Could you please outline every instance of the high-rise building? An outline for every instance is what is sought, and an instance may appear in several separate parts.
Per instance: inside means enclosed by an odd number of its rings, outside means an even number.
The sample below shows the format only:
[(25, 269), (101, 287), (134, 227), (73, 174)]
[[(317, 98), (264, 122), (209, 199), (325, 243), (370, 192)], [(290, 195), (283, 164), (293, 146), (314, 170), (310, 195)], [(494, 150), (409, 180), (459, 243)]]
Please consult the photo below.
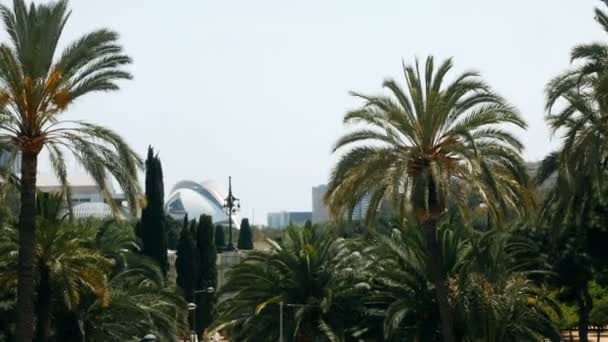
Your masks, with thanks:
[(21, 169), (21, 152), (15, 153), (5, 151), (0, 151), (0, 166), (3, 170), (11, 172), (20, 177)]
[(352, 218), (352, 220), (357, 221), (362, 221), (366, 218), (367, 212), (369, 208), (371, 198), (370, 194), (366, 195), (357, 203), (353, 209)]
[[(317, 224), (324, 223), (329, 221), (329, 214), (328, 209), (324, 202), (324, 197), (327, 190), (327, 185), (320, 185), (312, 188), (312, 223)], [(362, 197), (360, 201), (354, 206), (351, 219), (355, 221), (360, 221), (365, 219), (370, 203), (371, 197), (369, 194)]]
[(312, 223), (315, 224), (324, 223), (329, 221), (329, 215), (328, 210), (324, 202), (324, 197), (327, 190), (327, 185), (320, 185), (312, 188)]
[(303, 225), (312, 218), (312, 212), (291, 212), (283, 211), (281, 212), (268, 213), (267, 220), (267, 226), (270, 228), (282, 229), (286, 227), (291, 224)]

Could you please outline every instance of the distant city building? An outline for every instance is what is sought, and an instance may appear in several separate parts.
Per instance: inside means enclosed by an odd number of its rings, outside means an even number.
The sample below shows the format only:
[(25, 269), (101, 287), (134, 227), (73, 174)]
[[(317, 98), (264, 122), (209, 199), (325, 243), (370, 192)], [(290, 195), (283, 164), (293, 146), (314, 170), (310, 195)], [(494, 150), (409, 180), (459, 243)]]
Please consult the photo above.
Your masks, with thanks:
[(357, 221), (361, 221), (365, 220), (370, 203), (371, 197), (372, 196), (368, 194), (363, 197), (355, 206), (353, 210), (352, 216), (352, 220)]
[(273, 213), (268, 213), (267, 218), (267, 224), (268, 228), (281, 228), (287, 225), (288, 224), (286, 212), (275, 212)]
[[(327, 207), (324, 202), (324, 197), (327, 190), (327, 185), (320, 185), (312, 188), (312, 223), (317, 224), (324, 223), (329, 221), (329, 212)], [(354, 206), (351, 219), (356, 221), (365, 220), (370, 203), (371, 195), (366, 195)]]
[(2, 151), (0, 154), (0, 168), (11, 172), (20, 177), (21, 169), (21, 153), (11, 153), (7, 151)]
[(327, 185), (320, 185), (312, 188), (312, 223), (315, 224), (324, 223), (329, 221), (329, 213), (327, 208), (324, 202), (324, 197), (327, 190)]
[[(174, 186), (166, 200), (165, 209), (168, 214), (175, 219), (182, 219), (187, 214), (190, 219), (197, 219), (203, 214), (211, 216), (214, 224), (227, 224), (229, 221), (223, 207), (224, 200), (227, 196), (227, 192), (216, 182), (212, 181), (206, 181), (199, 183), (189, 180), (185, 180), (179, 182)], [(233, 226), (238, 229), (240, 224), (240, 220), (236, 213), (232, 217)]]
[(269, 228), (274, 228), (281, 229), (286, 227), (291, 224), (304, 225), (308, 221), (312, 220), (312, 212), (290, 212), (285, 211), (281, 212), (269, 213), (267, 217), (267, 224)]

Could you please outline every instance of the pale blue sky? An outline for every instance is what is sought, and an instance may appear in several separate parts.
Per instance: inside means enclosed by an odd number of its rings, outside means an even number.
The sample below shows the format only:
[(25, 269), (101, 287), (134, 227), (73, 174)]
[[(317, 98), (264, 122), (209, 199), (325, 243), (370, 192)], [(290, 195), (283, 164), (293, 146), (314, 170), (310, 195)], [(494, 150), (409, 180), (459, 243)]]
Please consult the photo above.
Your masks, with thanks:
[(348, 95), (348, 91), (377, 92), (384, 77), (401, 78), (401, 61), (432, 54), (439, 58), (454, 56), (456, 71), (476, 69), (504, 96), (520, 109), (531, 127), (521, 135), (526, 144), (527, 159), (539, 159), (550, 150), (548, 131), (543, 122), (543, 88), (547, 80), (568, 66), (569, 49), (575, 44), (607, 38), (593, 20), (593, 7), (603, 3), (592, 0), (514, 0), (508, 1), (478, 0), (358, 1), (218, 0), (212, 1), (190, 0), (157, 1), (115, 0), (71, 0), (73, 14), (63, 38), (71, 39), (91, 29), (106, 26), (120, 32), (126, 51), (136, 60), (131, 69), (135, 77), (119, 93), (89, 97), (73, 107), (70, 115), (110, 126), (122, 134), (143, 155), (149, 143), (161, 152), (167, 189), (180, 179), (223, 181), (233, 175), (236, 195), (242, 198), (244, 216), (250, 216), (255, 208), (255, 222), (265, 223), (267, 211), (311, 209), (311, 186), (326, 182), (333, 163), (329, 148), (342, 131), (341, 116), (359, 103)]

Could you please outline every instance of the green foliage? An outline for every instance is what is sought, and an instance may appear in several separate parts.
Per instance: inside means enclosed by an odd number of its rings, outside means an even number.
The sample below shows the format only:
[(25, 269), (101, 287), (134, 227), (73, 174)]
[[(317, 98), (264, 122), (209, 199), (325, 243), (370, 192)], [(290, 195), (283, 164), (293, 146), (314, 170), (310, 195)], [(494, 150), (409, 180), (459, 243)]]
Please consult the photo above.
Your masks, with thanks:
[(357, 330), (355, 325), (363, 316), (358, 316), (356, 308), (360, 306), (359, 296), (362, 290), (354, 281), (357, 267), (352, 267), (356, 264), (362, 262), (360, 254), (351, 252), (345, 248), (345, 242), (334, 238), (323, 231), (293, 227), (289, 227), (280, 243), (270, 240), (271, 249), (267, 251), (256, 250), (249, 252), (244, 260), (229, 271), (228, 281), (221, 290), (220, 297), (222, 301), (218, 307), (220, 328), (229, 330), (232, 340), (245, 341), (276, 341), (278, 337), (277, 320), (279, 316), (279, 302), (284, 301), (285, 335), (289, 340), (313, 339), (341, 341), (355, 334)]
[(604, 299), (595, 303), (593, 308), (590, 313), (589, 320), (591, 324), (601, 327), (605, 327), (608, 323), (608, 300)]
[[(293, 338), (323, 339), (341, 341), (440, 341), (439, 313), (431, 280), (425, 242), (418, 229), (395, 227), (390, 234), (374, 233), (358, 239), (337, 239), (324, 227), (291, 227), (287, 228), (281, 242), (270, 241), (271, 251), (253, 251), (229, 272), (229, 281), (222, 290), (223, 299), (219, 307), (218, 328), (230, 330), (232, 339), (240, 340), (273, 341), (278, 337), (276, 323), (280, 301), (289, 304), (284, 306), (285, 336)], [(459, 338), (463, 341), (503, 341), (538, 340), (543, 337), (559, 342), (559, 333), (550, 317), (561, 317), (557, 304), (525, 276), (542, 270), (529, 268), (537, 263), (534, 259), (524, 262), (520, 254), (529, 250), (527, 241), (496, 230), (481, 234), (459, 224), (444, 224), (440, 230), (445, 267), (449, 275), (449, 292)]]
[[(553, 302), (525, 277), (528, 272), (517, 257), (521, 243), (510, 242), (508, 234), (492, 231), (482, 234), (469, 232), (460, 226), (444, 225), (440, 230), (445, 268), (449, 275), (449, 291), (458, 333), (464, 341), (477, 341), (481, 340), (502, 341), (537, 340), (542, 336), (559, 342), (559, 333), (551, 321), (550, 314), (558, 311)], [(382, 320), (384, 333), (387, 340), (411, 340), (432, 341), (440, 339), (438, 327), (438, 313), (433, 291), (429, 281), (428, 259), (424, 242), (418, 229), (395, 230), (390, 236), (379, 235), (375, 237), (371, 253), (373, 288), (368, 300), (377, 318)]]
[(238, 239), (237, 248), (241, 250), (251, 250), (254, 248), (253, 241), (253, 233), (247, 218), (243, 218), (241, 222)]
[(164, 210), (164, 185), (161, 161), (150, 146), (148, 149), (148, 155), (145, 163), (146, 169), (145, 191), (146, 199), (146, 205), (142, 211), (140, 231), (144, 254), (157, 261), (161, 269), (166, 276), (168, 268), (167, 249), (167, 229), (166, 216)]
[[(153, 260), (142, 256), (131, 226), (111, 221), (101, 223), (95, 220), (86, 220), (70, 222), (56, 215), (61, 207), (56, 205), (59, 198), (44, 193), (39, 198), (39, 218), (40, 230), (37, 241), (36, 278), (37, 289), (36, 314), (38, 322), (38, 336), (41, 341), (52, 340), (71, 342), (82, 341), (81, 328), (88, 341), (116, 341), (135, 340), (151, 331), (166, 340), (174, 340), (187, 329), (185, 301), (176, 295), (176, 289), (165, 286), (162, 272)], [(17, 232), (13, 227), (4, 227), (0, 239), (0, 288), (14, 288), (16, 281)], [(44, 337), (43, 323), (49, 325), (48, 336)]]
[[(139, 340), (143, 336), (150, 333), (154, 334), (164, 341), (174, 341), (188, 332), (186, 303), (176, 292), (175, 288), (165, 286), (164, 276), (155, 262), (137, 255), (131, 255), (131, 264), (129, 268), (115, 274), (110, 280), (109, 295), (110, 293), (108, 304), (97, 300), (93, 302), (81, 312), (84, 321), (85, 333), (89, 341), (118, 341)], [(68, 339), (58, 339), (62, 341), (68, 341)]]
[(165, 216), (167, 239), (167, 248), (171, 250), (176, 250), (180, 236), (182, 228), (182, 224), (168, 215)]
[(198, 256), (197, 270), (196, 275), (197, 277), (196, 282), (197, 290), (202, 292), (196, 295), (195, 301), (197, 305), (196, 314), (196, 326), (198, 334), (204, 331), (210, 326), (214, 319), (213, 313), (216, 301), (215, 293), (206, 293), (209, 288), (217, 289), (217, 268), (216, 264), (217, 256), (217, 252), (215, 244), (215, 228), (213, 224), (211, 216), (205, 215), (201, 215), (197, 230), (197, 239), (196, 243)]
[(216, 225), (215, 230), (215, 245), (217, 250), (219, 251), (223, 250), (226, 246), (225, 235), (223, 227), (220, 225)]
[(198, 257), (195, 242), (190, 233), (190, 229), (182, 229), (179, 242), (177, 246), (176, 273), (177, 273), (176, 284), (182, 291), (185, 299), (190, 302), (193, 300), (192, 295), (195, 288), (196, 266), (196, 261)]

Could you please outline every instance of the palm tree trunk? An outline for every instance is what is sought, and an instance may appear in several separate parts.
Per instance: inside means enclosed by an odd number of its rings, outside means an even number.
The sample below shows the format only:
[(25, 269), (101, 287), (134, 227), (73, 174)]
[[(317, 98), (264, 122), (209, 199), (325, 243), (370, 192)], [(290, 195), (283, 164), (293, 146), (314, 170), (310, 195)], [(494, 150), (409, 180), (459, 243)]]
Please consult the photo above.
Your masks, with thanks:
[(37, 342), (44, 342), (48, 341), (50, 335), (52, 306), (50, 278), (50, 271), (46, 265), (39, 265), (40, 271), (40, 277), (38, 289), (37, 316), (36, 339)]
[(429, 254), (430, 270), (435, 289), (435, 294), (439, 309), (441, 324), (441, 329), (444, 342), (455, 342), (453, 317), (449, 303), (448, 296), (447, 278), (443, 266), (442, 251), (437, 236), (437, 221), (434, 219), (429, 219), (421, 224), (426, 241)]
[(18, 265), (17, 309), (16, 342), (32, 342), (34, 331), (34, 308), (33, 304), (34, 290), (34, 264), (35, 242), (35, 231), (36, 223), (35, 218), (36, 178), (38, 153), (26, 152), (24, 151), (22, 155), (21, 186), (21, 196), (19, 220), (19, 242)]
[(589, 293), (587, 284), (584, 284), (579, 290), (577, 294), (577, 299), (579, 311), (578, 331), (579, 335), (579, 342), (588, 342), (588, 333), (589, 317), (589, 313), (593, 307), (592, 299)]

